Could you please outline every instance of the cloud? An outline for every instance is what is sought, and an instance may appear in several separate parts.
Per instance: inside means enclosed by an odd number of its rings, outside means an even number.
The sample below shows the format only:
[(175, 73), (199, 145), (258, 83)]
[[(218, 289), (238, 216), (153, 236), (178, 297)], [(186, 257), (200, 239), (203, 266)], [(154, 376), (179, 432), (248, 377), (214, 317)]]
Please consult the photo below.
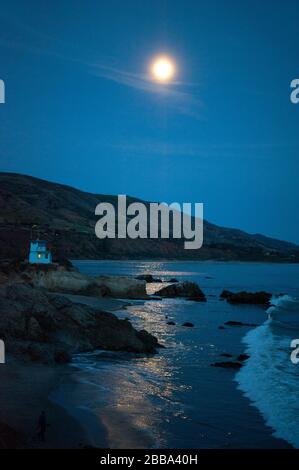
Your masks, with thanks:
[[(164, 104), (179, 113), (184, 114), (199, 119), (203, 119), (202, 112), (203, 104), (196, 93), (200, 85), (196, 83), (188, 83), (180, 81), (174, 81), (167, 84), (160, 84), (154, 81), (151, 77), (141, 73), (133, 73), (122, 68), (110, 66), (104, 58), (98, 63), (94, 63), (78, 56), (73, 49), (73, 45), (52, 37), (34, 29), (25, 24), (18, 22), (14, 19), (12, 25), (18, 30), (30, 35), (34, 40), (29, 42), (23, 41), (21, 42), (11, 38), (0, 37), (0, 46), (16, 49), (21, 49), (29, 53), (41, 56), (48, 56), (84, 67), (88, 72), (100, 78), (147, 93), (154, 95)], [(116, 59), (110, 58), (110, 63)]]
[(182, 88), (193, 87), (197, 84), (193, 84), (180, 82), (174, 82), (167, 84), (161, 84), (154, 82), (148, 75), (132, 73), (126, 71), (100, 64), (96, 65), (91, 65), (90, 71), (95, 75), (102, 78), (113, 81), (119, 84), (126, 86), (145, 92), (157, 95), (165, 103), (174, 108), (181, 113), (198, 118), (200, 117), (200, 109), (203, 107), (201, 101), (192, 93), (182, 90)]
[(287, 149), (298, 149), (298, 143), (292, 142), (268, 143), (248, 143), (240, 144), (224, 143), (204, 145), (192, 143), (180, 143), (151, 141), (138, 141), (134, 143), (123, 142), (105, 145), (106, 147), (133, 155), (157, 155), (166, 157), (170, 156), (193, 157), (221, 159), (226, 158), (233, 158), (240, 159), (244, 155), (250, 155), (254, 158), (272, 158), (273, 151)]

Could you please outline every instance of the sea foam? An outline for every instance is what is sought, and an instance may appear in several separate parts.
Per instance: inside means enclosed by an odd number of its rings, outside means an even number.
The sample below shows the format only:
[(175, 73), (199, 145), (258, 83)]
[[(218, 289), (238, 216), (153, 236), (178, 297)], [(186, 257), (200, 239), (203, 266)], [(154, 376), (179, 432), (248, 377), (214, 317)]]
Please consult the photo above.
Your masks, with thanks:
[(268, 310), (269, 318), (264, 324), (248, 333), (243, 340), (247, 347), (246, 352), (251, 356), (236, 377), (239, 387), (261, 412), (267, 424), (273, 428), (275, 436), (284, 439), (295, 447), (299, 449), (299, 415), (298, 411), (299, 405), (299, 366), (292, 363), (290, 357), (292, 350), (290, 346), (292, 339), (299, 338), (299, 301), (287, 295), (272, 299), (272, 305)]

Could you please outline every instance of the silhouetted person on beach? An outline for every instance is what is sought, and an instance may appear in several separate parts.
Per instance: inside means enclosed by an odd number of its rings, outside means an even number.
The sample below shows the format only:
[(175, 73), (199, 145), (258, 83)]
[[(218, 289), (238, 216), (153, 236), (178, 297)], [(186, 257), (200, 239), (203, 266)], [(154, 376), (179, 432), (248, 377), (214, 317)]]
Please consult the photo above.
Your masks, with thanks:
[(45, 411), (42, 411), (38, 421), (38, 435), (39, 439), (43, 442), (45, 442), (45, 436), (47, 424), (46, 420), (46, 416)]

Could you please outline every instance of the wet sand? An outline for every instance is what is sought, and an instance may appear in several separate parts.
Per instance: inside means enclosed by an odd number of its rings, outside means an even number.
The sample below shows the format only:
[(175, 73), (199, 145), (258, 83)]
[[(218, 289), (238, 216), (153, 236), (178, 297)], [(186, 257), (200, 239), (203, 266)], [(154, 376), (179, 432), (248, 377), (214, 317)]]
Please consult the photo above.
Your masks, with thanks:
[[(66, 379), (69, 372), (69, 366), (48, 366), (19, 361), (11, 357), (7, 357), (7, 363), (0, 366), (0, 378), (1, 382), (0, 391), (0, 447), (51, 448), (78, 448), (90, 444), (84, 431), (78, 422), (61, 407), (48, 399), (50, 393), (59, 383), (62, 378)], [(45, 410), (48, 425), (46, 433), (46, 443), (41, 443), (38, 437), (38, 420), (41, 410)]]
[[(98, 447), (106, 447), (106, 434), (105, 427), (99, 420), (95, 421), (92, 415), (85, 410), (68, 405), (67, 401), (51, 398), (52, 390), (57, 390), (61, 382), (69, 383), (75, 386), (71, 379), (73, 368), (68, 365), (60, 366), (37, 364), (7, 355), (5, 364), (0, 366), (0, 448), (77, 448), (95, 445), (93, 435), (97, 437), (96, 442)], [(110, 311), (112, 312), (124, 308), (130, 304), (126, 301), (108, 298), (96, 298), (73, 295), (66, 295), (71, 301), (89, 305), (100, 310)], [(46, 442), (42, 443), (38, 436), (38, 420), (42, 410), (45, 410), (47, 421)]]

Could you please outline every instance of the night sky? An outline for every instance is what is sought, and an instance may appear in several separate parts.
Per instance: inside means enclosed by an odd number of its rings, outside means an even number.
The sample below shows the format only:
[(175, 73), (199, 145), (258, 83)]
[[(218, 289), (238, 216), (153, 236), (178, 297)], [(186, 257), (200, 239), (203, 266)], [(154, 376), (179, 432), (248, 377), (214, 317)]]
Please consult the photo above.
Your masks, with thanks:
[[(205, 219), (220, 225), (234, 227), (299, 243), (299, 183), (299, 106), (290, 102), (290, 81), (299, 77), (299, 0), (272, 1), (250, 0), (166, 0), (20, 1), (0, 2), (0, 77), (6, 84), (6, 103), (0, 106), (0, 170), (23, 173), (73, 186), (90, 192), (133, 195), (147, 200), (173, 202), (203, 202)], [(177, 72), (174, 83), (162, 85), (155, 83), (148, 75), (149, 62), (158, 54), (167, 54), (176, 62)]]

